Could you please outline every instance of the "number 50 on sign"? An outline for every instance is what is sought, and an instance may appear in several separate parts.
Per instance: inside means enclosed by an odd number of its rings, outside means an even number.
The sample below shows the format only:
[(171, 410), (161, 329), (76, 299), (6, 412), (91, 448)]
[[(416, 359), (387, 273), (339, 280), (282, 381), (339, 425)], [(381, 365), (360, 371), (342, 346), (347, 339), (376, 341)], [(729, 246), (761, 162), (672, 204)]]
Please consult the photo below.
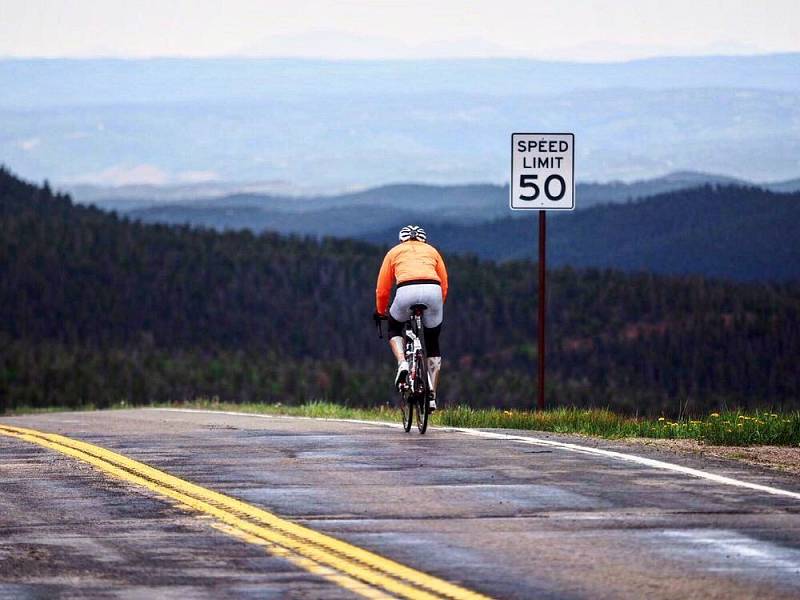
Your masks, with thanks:
[(574, 157), (574, 133), (512, 133), (512, 155), (510, 197), (510, 207), (514, 210), (573, 210), (575, 202)]

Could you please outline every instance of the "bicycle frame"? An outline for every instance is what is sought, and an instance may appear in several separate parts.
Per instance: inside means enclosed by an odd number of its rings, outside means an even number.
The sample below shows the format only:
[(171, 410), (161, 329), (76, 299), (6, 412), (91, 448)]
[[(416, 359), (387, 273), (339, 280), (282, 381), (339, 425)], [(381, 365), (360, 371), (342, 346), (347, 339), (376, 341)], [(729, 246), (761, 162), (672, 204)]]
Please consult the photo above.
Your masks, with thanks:
[[(431, 385), (427, 368), (426, 349), (424, 343), (424, 329), (422, 321), (423, 308), (416, 307), (412, 317), (406, 324), (404, 329), (405, 351), (405, 357), (410, 369), (405, 382), (401, 387), (401, 393), (404, 402), (407, 402), (407, 408), (404, 408), (404, 425), (407, 432), (410, 427), (411, 416), (415, 411), (417, 415), (417, 423), (420, 433), (425, 433), (430, 412), (428, 404), (429, 392)], [(408, 413), (408, 421), (406, 421), (406, 409)]]
[(409, 365), (409, 372), (408, 379), (412, 391), (417, 393), (417, 383), (419, 372), (419, 359), (422, 352), (422, 343), (419, 337), (411, 326), (407, 326), (405, 333), (406, 339), (406, 359)]

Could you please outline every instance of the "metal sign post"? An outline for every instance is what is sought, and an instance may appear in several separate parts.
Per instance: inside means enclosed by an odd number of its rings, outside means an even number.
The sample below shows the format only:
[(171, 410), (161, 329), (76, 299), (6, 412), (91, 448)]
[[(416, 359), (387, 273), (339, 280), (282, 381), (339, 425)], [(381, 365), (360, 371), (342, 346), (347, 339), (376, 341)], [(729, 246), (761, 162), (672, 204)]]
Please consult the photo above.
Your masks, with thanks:
[(537, 408), (542, 411), (545, 407), (546, 291), (546, 211), (551, 210), (573, 210), (575, 198), (574, 157), (574, 135), (570, 133), (513, 133), (512, 138), (510, 205), (511, 210), (539, 210), (538, 260), (539, 292), (538, 329), (538, 391)]
[(537, 406), (539, 410), (544, 410), (545, 404), (545, 334), (546, 294), (546, 210), (539, 210), (539, 247), (538, 254), (539, 288), (538, 334), (538, 380), (539, 390)]

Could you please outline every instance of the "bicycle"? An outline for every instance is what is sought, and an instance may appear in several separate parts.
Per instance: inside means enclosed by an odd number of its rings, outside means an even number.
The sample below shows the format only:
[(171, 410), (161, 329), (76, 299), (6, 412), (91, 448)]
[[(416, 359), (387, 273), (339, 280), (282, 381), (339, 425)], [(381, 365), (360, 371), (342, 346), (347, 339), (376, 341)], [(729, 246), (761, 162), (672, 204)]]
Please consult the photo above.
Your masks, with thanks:
[[(412, 317), (406, 323), (404, 329), (405, 351), (405, 358), (409, 366), (409, 371), (404, 382), (399, 385), (398, 391), (401, 397), (400, 405), (404, 430), (408, 433), (413, 425), (416, 414), (416, 422), (419, 433), (424, 434), (427, 429), (430, 412), (431, 383), (428, 376), (427, 361), (427, 355), (424, 338), (424, 329), (422, 318), (427, 306), (420, 304), (411, 306)], [(379, 319), (377, 323), (382, 339), (382, 332)]]

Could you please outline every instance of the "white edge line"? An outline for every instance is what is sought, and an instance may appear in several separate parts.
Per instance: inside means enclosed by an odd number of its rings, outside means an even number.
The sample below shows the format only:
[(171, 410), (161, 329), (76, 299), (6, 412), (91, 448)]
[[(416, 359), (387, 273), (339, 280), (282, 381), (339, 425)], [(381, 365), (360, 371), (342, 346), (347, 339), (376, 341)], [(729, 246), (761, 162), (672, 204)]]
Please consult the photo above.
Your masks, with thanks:
[[(592, 455), (669, 471), (718, 483), (800, 500), (800, 493), (755, 483), (745, 481), (676, 464), (635, 455), (576, 444), (533, 437), (484, 431), (475, 429), (443, 427), (435, 427), (436, 430), (459, 433), (482, 438), (504, 440), (531, 445), (555, 448), (576, 453)], [(298, 417), (283, 415), (272, 415), (240, 412), (197, 409), (154, 408), (149, 410), (227, 415), (273, 419), (309, 420), (339, 422), (398, 428), (402, 428), (401, 424), (381, 421), (335, 418)]]

